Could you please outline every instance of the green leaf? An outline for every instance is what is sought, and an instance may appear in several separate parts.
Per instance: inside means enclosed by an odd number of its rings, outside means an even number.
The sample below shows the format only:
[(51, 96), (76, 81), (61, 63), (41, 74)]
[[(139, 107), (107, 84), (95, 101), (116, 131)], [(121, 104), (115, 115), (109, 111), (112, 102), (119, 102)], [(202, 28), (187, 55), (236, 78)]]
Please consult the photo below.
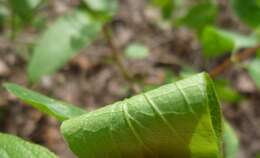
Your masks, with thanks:
[(13, 136), (5, 134), (0, 133), (0, 157), (3, 158), (59, 158), (56, 156), (47, 149), (38, 145), (33, 144), (23, 140), (22, 139), (15, 136)]
[(242, 97), (239, 92), (237, 92), (234, 88), (230, 86), (230, 83), (226, 80), (217, 80), (215, 81), (216, 89), (217, 93), (222, 95), (219, 96), (221, 101), (223, 101), (231, 103), (235, 103), (239, 102), (242, 98)]
[(204, 73), (202, 73), (186, 79), (170, 84), (163, 86), (159, 88), (107, 106), (98, 110), (66, 121), (62, 123), (61, 130), (71, 149), (80, 158), (99, 158), (103, 157), (110, 158), (139, 158), (148, 157), (153, 158), (157, 157), (170, 158), (176, 157), (181, 158), (222, 158), (222, 117), (218, 100), (217, 100), (213, 84), (208, 75)]
[(93, 12), (98, 13), (103, 16), (110, 18), (115, 15), (118, 9), (118, 1), (116, 0), (83, 0), (83, 1), (91, 11), (95, 11)]
[(97, 36), (101, 29), (102, 23), (94, 19), (90, 15), (83, 11), (79, 10), (76, 10), (65, 16), (60, 18), (45, 32), (37, 43), (34, 49), (33, 55), (29, 63), (28, 70), (29, 79), (34, 82), (38, 81), (42, 76), (47, 75), (53, 73), (60, 68), (83, 47), (89, 45)]
[(260, 15), (260, 9), (259, 2), (256, 0), (232, 0), (230, 1), (233, 9), (239, 18), (244, 22), (253, 27), (258, 27), (260, 23), (259, 19)]
[(164, 18), (167, 19), (171, 18), (172, 16), (173, 11), (175, 7), (176, 2), (174, 1), (176, 0), (152, 0), (151, 3), (155, 6), (159, 7)]
[(247, 68), (249, 73), (251, 77), (255, 82), (258, 88), (260, 88), (260, 59), (257, 58), (255, 59), (249, 63), (248, 67)]
[(227, 52), (232, 52), (238, 49), (243, 48), (251, 47), (257, 45), (258, 41), (256, 37), (254, 36), (245, 36), (229, 31), (222, 30), (211, 26), (207, 26), (203, 31), (200, 39), (202, 44), (203, 50), (204, 55), (209, 58), (219, 56)]
[(75, 117), (83, 114), (86, 113), (85, 111), (72, 105), (59, 101), (50, 98), (22, 87), (18, 85), (10, 83), (7, 83), (3, 85), (8, 91), (26, 103), (29, 104), (40, 111), (55, 117), (58, 120), (63, 121), (67, 119)]
[(194, 29), (200, 30), (204, 28), (205, 26), (209, 25), (214, 24), (218, 12), (218, 8), (216, 4), (210, 1), (205, 1), (207, 2), (202, 2), (198, 3), (190, 8), (186, 14), (187, 15), (185, 15), (177, 20), (177, 24), (179, 25), (183, 25), (187, 26), (191, 28), (196, 28)]
[(228, 122), (225, 121), (224, 126), (224, 135), (223, 140), (224, 138), (224, 157), (227, 158), (236, 158), (238, 154), (239, 148), (239, 141), (236, 134), (235, 133), (235, 132), (231, 126), (230, 126)]
[(133, 43), (131, 44), (126, 48), (125, 53), (126, 57), (130, 58), (131, 59), (143, 59), (149, 56), (149, 49), (144, 45), (140, 43)]
[(13, 12), (26, 22), (30, 21), (34, 14), (35, 8), (40, 4), (42, 0), (8, 0), (13, 11)]

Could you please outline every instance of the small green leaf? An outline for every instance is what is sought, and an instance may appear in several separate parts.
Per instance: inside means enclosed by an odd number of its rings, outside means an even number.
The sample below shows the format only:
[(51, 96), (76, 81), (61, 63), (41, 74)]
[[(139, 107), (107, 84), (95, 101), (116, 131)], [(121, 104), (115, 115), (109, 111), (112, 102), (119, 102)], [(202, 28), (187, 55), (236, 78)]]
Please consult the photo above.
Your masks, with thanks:
[(10, 5), (14, 13), (17, 15), (26, 22), (30, 21), (34, 14), (34, 11), (36, 7), (40, 4), (42, 0), (9, 0)]
[(125, 53), (126, 56), (131, 59), (143, 59), (149, 56), (149, 49), (145, 46), (143, 44), (137, 43), (133, 43), (131, 44), (126, 48)]
[(232, 32), (223, 30), (210, 26), (208, 26), (203, 30), (202, 35), (200, 40), (201, 40), (204, 55), (209, 58), (219, 56), (227, 52), (232, 52), (238, 49), (243, 48), (251, 47), (257, 45), (258, 41), (256, 37), (254, 36), (246, 36), (242, 35)]
[(255, 82), (258, 88), (260, 88), (260, 59), (254, 59), (254, 60), (250, 62), (247, 68), (251, 77)]
[(73, 105), (68, 104), (60, 101), (55, 100), (32, 91), (15, 84), (9, 83), (7, 83), (3, 85), (8, 91), (26, 103), (29, 104), (40, 111), (55, 117), (58, 120), (63, 121), (70, 118), (81, 115), (87, 112)]
[(29, 79), (34, 82), (38, 81), (42, 76), (47, 75), (53, 73), (60, 68), (83, 47), (88, 45), (96, 38), (98, 34), (101, 30), (102, 23), (94, 19), (90, 15), (83, 11), (79, 10), (76, 10), (71, 13), (60, 18), (45, 32), (37, 43), (34, 49), (33, 54), (29, 63), (28, 70)]
[(239, 92), (237, 92), (234, 88), (230, 86), (229, 82), (226, 80), (215, 80), (216, 90), (219, 93), (217, 94), (222, 94), (219, 97), (221, 101), (223, 101), (231, 103), (235, 103), (239, 102), (242, 98), (242, 97)]
[(56, 156), (47, 149), (38, 145), (30, 143), (19, 138), (18, 137), (0, 133), (0, 157), (3, 158), (59, 158)]
[(165, 19), (168, 19), (172, 17), (173, 11), (175, 7), (175, 0), (152, 0), (151, 3), (155, 6), (160, 8), (162, 14)]
[(205, 26), (210, 25), (214, 23), (218, 12), (218, 8), (216, 4), (210, 1), (205, 1), (207, 2), (202, 2), (198, 3), (190, 8), (186, 14), (187, 15), (185, 15), (177, 20), (177, 24), (179, 25), (183, 25), (187, 26), (191, 28), (196, 28), (194, 29), (200, 30), (204, 28)]
[(224, 126), (224, 137), (223, 135), (224, 142), (224, 158), (236, 158), (238, 154), (239, 148), (239, 141), (236, 134), (235, 133), (235, 132), (229, 124), (229, 123), (225, 121)]
[(218, 100), (217, 100), (213, 84), (208, 75), (204, 73), (202, 73), (186, 79), (160, 87), (160, 88), (120, 101), (84, 115), (67, 120), (62, 123), (61, 130), (72, 151), (80, 158), (85, 158), (89, 157), (94, 158), (142, 158), (146, 157), (153, 158), (203, 158), (222, 158), (222, 117)]
[(259, 18), (260, 16), (260, 8), (258, 0), (232, 0), (230, 1), (233, 9), (239, 18), (244, 22), (253, 27), (258, 27), (260, 24)]
[(94, 11), (96, 13), (100, 13), (100, 15), (110, 18), (115, 15), (118, 9), (118, 1), (116, 0), (83, 0), (83, 1), (91, 11)]

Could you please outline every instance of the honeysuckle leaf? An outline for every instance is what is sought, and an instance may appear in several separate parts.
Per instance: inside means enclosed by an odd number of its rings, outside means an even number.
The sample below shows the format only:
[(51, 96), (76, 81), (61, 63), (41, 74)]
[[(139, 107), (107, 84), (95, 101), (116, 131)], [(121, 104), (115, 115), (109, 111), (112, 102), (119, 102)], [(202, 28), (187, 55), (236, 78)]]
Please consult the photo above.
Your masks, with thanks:
[(212, 26), (205, 27), (200, 38), (202, 44), (203, 50), (204, 55), (209, 58), (218, 56), (223, 54), (224, 53), (229, 52), (233, 52), (238, 49), (242, 48), (246, 48), (255, 46), (258, 44), (258, 40), (256, 36), (246, 36), (233, 32), (220, 29)]
[(51, 74), (57, 70), (61, 67), (72, 57), (81, 49), (89, 44), (96, 38), (98, 34), (101, 30), (103, 22), (102, 22), (95, 18), (90, 14), (83, 10), (76, 9), (70, 13), (60, 18), (53, 24), (47, 30), (36, 43), (33, 53), (29, 63), (28, 70), (28, 74), (30, 81), (35, 82), (39, 80), (42, 76)]
[(248, 69), (249, 74), (259, 89), (260, 87), (260, 59), (257, 58), (253, 60), (248, 64), (247, 70)]
[(199, 31), (208, 25), (214, 24), (216, 17), (217, 17), (218, 9), (217, 5), (212, 1), (202, 1), (193, 6), (187, 11), (186, 15), (185, 15), (177, 20), (178, 25), (183, 25), (199, 30)]
[(90, 10), (96, 15), (100, 16), (98, 17), (106, 20), (108, 20), (113, 17), (116, 13), (118, 9), (118, 0), (82, 0), (83, 2), (88, 8)]
[(41, 2), (43, 0), (21, 0), (23, 1), (19, 0), (8, 0), (8, 1), (13, 12), (17, 15), (25, 22), (26, 22), (30, 21), (34, 14), (34, 12), (36, 8)]
[(258, 27), (260, 24), (259, 18), (260, 16), (260, 8), (259, 1), (257, 0), (230, 0), (231, 4), (232, 7), (234, 11), (241, 20), (249, 25), (253, 27)]
[(130, 58), (131, 59), (143, 59), (149, 56), (149, 49), (144, 45), (140, 43), (133, 43), (131, 44), (126, 48), (125, 53), (126, 57)]
[(34, 144), (33, 144), (15, 136), (13, 136), (6, 134), (0, 133), (0, 157), (3, 158), (58, 158), (58, 157), (47, 149), (38, 145)]
[(171, 158), (175, 157), (182, 158), (222, 158), (222, 117), (218, 100), (216, 96), (213, 83), (206, 73), (202, 73), (186, 79), (170, 84), (163, 86), (159, 88), (107, 106), (96, 111), (91, 112), (87, 114), (67, 120), (62, 123), (61, 130), (72, 151), (80, 158), (160, 158)]
[(224, 158), (236, 158), (238, 154), (239, 148), (239, 141), (236, 134), (234, 130), (226, 120), (224, 123), (224, 133), (223, 137), (224, 143)]
[(18, 85), (10, 83), (5, 83), (4, 86), (8, 91), (26, 103), (32, 106), (40, 111), (50, 115), (54, 117), (58, 120), (61, 121), (81, 115), (87, 112), (73, 105), (56, 100), (53, 99), (22, 87)]

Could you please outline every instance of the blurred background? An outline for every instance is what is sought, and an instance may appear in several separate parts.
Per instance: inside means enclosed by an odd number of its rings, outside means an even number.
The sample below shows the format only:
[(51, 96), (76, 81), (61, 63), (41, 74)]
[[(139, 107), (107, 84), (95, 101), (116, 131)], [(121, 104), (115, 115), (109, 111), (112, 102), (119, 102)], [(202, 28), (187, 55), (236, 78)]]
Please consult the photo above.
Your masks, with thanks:
[[(260, 14), (260, 0), (160, 0), (60, 0), (0, 0), (0, 84), (8, 81), (20, 84), (54, 98), (74, 104), (88, 110), (92, 110), (144, 91), (152, 89), (164, 84), (172, 82), (202, 71), (209, 72), (214, 80), (225, 118), (229, 121), (240, 141), (240, 148), (237, 158), (260, 158), (260, 52), (258, 54)], [(0, 131), (17, 135), (47, 147), (63, 158), (73, 158), (59, 131), (59, 124), (56, 120), (41, 113), (24, 104), (11, 95), (1, 86), (0, 91)]]

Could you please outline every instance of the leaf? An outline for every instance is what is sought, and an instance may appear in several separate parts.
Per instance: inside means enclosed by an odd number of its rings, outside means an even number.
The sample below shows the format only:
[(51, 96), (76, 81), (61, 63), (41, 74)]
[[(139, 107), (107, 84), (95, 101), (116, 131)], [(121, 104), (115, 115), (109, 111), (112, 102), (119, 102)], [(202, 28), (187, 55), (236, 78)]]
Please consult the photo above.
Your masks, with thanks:
[(248, 67), (247, 68), (249, 73), (251, 77), (255, 82), (258, 88), (260, 88), (260, 59), (257, 58), (255, 59), (249, 63)]
[(67, 119), (75, 117), (83, 114), (87, 112), (73, 105), (68, 104), (60, 101), (55, 100), (32, 91), (15, 84), (9, 83), (7, 83), (3, 85), (8, 91), (26, 103), (32, 105), (32, 106), (40, 111), (55, 117), (58, 120), (63, 121)]
[(36, 7), (40, 4), (42, 0), (9, 0), (10, 5), (13, 11), (16, 14), (22, 19), (26, 22), (30, 21), (34, 14), (34, 11)]
[(260, 23), (259, 19), (260, 15), (260, 9), (259, 2), (256, 0), (231, 0), (231, 5), (234, 11), (241, 20), (249, 25), (253, 27), (255, 27), (259, 26)]
[(224, 142), (224, 157), (227, 158), (236, 158), (238, 154), (239, 148), (239, 141), (236, 134), (235, 133), (235, 132), (229, 124), (229, 123), (225, 121), (224, 126), (224, 138), (223, 136)]
[(216, 89), (217, 93), (222, 95), (219, 96), (221, 101), (223, 101), (231, 103), (235, 103), (239, 102), (242, 98), (242, 97), (239, 92), (237, 92), (234, 88), (230, 86), (230, 83), (226, 80), (217, 80), (215, 81)]
[(159, 7), (161, 10), (161, 12), (164, 18), (167, 19), (171, 18), (172, 16), (172, 14), (176, 4), (175, 0), (152, 0), (151, 3), (155, 6)]
[(59, 158), (56, 156), (47, 149), (38, 145), (33, 144), (25, 141), (19, 138), (18, 137), (0, 133), (0, 157), (3, 158)]
[(203, 31), (200, 39), (202, 44), (203, 50), (204, 55), (209, 58), (219, 56), (227, 52), (231, 52), (241, 48), (246, 48), (254, 46), (256, 46), (258, 42), (257, 38), (254, 36), (244, 36), (233, 32), (222, 30), (211, 26), (207, 26)]
[(149, 56), (149, 49), (144, 45), (140, 43), (133, 43), (131, 44), (126, 48), (125, 53), (126, 57), (130, 58), (131, 59), (143, 59)]
[(97, 20), (93, 19), (90, 15), (83, 11), (79, 10), (74, 10), (73, 12), (60, 18), (45, 32), (37, 43), (34, 49), (33, 55), (29, 63), (28, 70), (28, 74), (30, 81), (35, 82), (39, 80), (42, 76), (47, 75), (53, 73), (60, 68), (72, 57), (81, 49), (85, 46), (89, 45), (97, 36), (101, 29), (102, 23)]
[(198, 3), (190, 8), (186, 14), (187, 15), (185, 15), (177, 20), (177, 24), (179, 25), (183, 25), (187, 26), (191, 28), (196, 28), (194, 29), (200, 30), (204, 28), (206, 26), (214, 23), (218, 12), (218, 8), (217, 5), (210, 1), (205, 1), (207, 2), (202, 2)]
[(83, 0), (83, 1), (88, 7), (90, 9), (96, 13), (98, 13), (102, 16), (104, 16), (108, 18), (110, 18), (115, 15), (118, 9), (118, 1), (116, 0)]
[(222, 148), (222, 121), (219, 103), (216, 97), (214, 86), (208, 75), (204, 73), (202, 73), (181, 81), (163, 86), (159, 88), (107, 106), (98, 110), (66, 121), (62, 123), (61, 130), (72, 151), (80, 158), (99, 158), (103, 157), (110, 158), (142, 158), (146, 157), (153, 158), (157, 157), (168, 158), (172, 157), (185, 158), (197, 158), (201, 157), (210, 158), (221, 158)]

